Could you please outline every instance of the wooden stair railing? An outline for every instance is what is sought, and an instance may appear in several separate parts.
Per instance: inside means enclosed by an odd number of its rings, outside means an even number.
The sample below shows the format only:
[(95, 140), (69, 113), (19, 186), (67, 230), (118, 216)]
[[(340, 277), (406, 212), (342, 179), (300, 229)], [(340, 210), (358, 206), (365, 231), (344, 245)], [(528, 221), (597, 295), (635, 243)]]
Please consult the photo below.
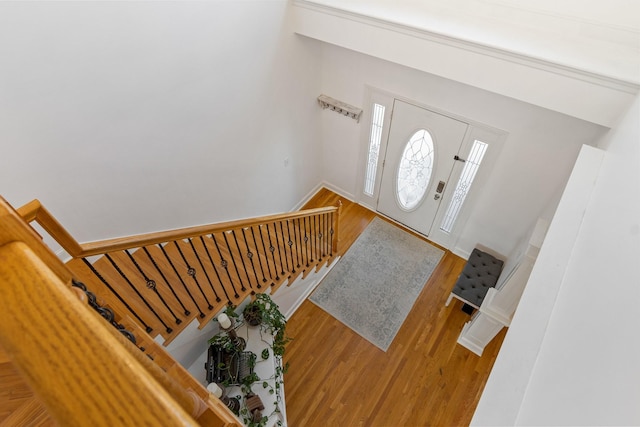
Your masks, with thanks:
[[(254, 292), (271, 292), (284, 283), (332, 261), (337, 252), (339, 207), (331, 207), (83, 244), (78, 243), (37, 200), (15, 210), (0, 196), (0, 342), (52, 415), (63, 425), (122, 425), (154, 424), (165, 425), (189, 425), (234, 426), (238, 421), (218, 399), (211, 399), (208, 392), (152, 338), (160, 333), (168, 344), (193, 319), (198, 318), (201, 328), (226, 306), (237, 304)], [(70, 254), (73, 260), (64, 265), (28, 223), (36, 222)], [(135, 346), (85, 305), (88, 295), (93, 307), (102, 306), (100, 313), (114, 324), (133, 332)], [(78, 299), (80, 292), (71, 285), (80, 281), (91, 291)], [(103, 398), (102, 393), (126, 397), (127, 403)]]
[(231, 412), (179, 367), (161, 347), (153, 349), (163, 364), (156, 364), (114, 328), (88, 307), (71, 287), (72, 272), (41, 242), (40, 238), (5, 200), (0, 197), (0, 347), (5, 355), (17, 368), (59, 425), (72, 426), (113, 426), (165, 425), (178, 426), (237, 426), (238, 422)]
[[(73, 259), (67, 264), (75, 279), (82, 282), (95, 293), (101, 304), (110, 308), (118, 319), (128, 317), (153, 337), (161, 335), (166, 346), (194, 319), (198, 319), (201, 329), (227, 305), (237, 305), (250, 295), (260, 292), (273, 292), (281, 285), (331, 262), (337, 252), (339, 207), (329, 207), (175, 230), (80, 244), (62, 226), (36, 199), (17, 210), (26, 222), (36, 221)], [(92, 262), (90, 257), (104, 256)]]

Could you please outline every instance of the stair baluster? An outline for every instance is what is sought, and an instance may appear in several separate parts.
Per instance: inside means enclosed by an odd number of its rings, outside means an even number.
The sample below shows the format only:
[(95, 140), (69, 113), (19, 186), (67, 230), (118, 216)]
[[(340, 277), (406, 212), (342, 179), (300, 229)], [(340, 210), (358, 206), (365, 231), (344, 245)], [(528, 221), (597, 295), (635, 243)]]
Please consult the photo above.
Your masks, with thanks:
[[(143, 277), (147, 288), (153, 291), (158, 297), (161, 301), (164, 306), (170, 313), (173, 317), (177, 325), (178, 324), (182, 323), (182, 320), (178, 318), (162, 296), (157, 289), (156, 281), (149, 278), (129, 251), (130, 250), (123, 250)], [(166, 331), (170, 333), (172, 331)]]
[(157, 318), (164, 327), (167, 333), (171, 333), (173, 331), (158, 314), (155, 309), (151, 306), (147, 300), (138, 290), (135, 286), (109, 254), (105, 254), (105, 257), (111, 264), (118, 273), (135, 293), (156, 318)]
[[(260, 283), (260, 279), (256, 270), (254, 259), (254, 253), (251, 249), (248, 242), (246, 232), (246, 228), (242, 228), (242, 235), (247, 252), (246, 254), (248, 258), (252, 268), (253, 274), (256, 280), (256, 288), (260, 290), (262, 286)], [(264, 278), (262, 279), (267, 281)]]
[(225, 271), (234, 292), (234, 298), (237, 299), (239, 298), (239, 295), (232, 278), (228, 268), (228, 263), (221, 252), (220, 247), (216, 239), (214, 234), (211, 234), (211, 237), (214, 243), (220, 258), (220, 264)]
[(246, 292), (246, 288), (243, 280), (238, 269), (238, 266), (236, 262), (236, 257), (232, 255), (234, 253), (229, 244), (229, 242), (227, 236), (228, 232), (222, 232), (223, 238), (232, 263), (240, 284), (241, 286), (241, 292)]
[(194, 297), (175, 266), (175, 265), (162, 244), (158, 244), (159, 247), (172, 268), (175, 274), (178, 278), (187, 293), (192, 301), (195, 305), (201, 319), (205, 317), (205, 315), (196, 301)]
[(177, 241), (173, 242), (179, 253), (187, 268), (187, 273), (193, 280), (197, 287), (207, 304), (207, 309), (212, 311), (213, 307), (211, 303), (210, 303), (199, 282), (196, 276), (197, 271), (190, 264), (187, 260)]
[(195, 247), (191, 238), (187, 239), (191, 247), (193, 252), (197, 259), (201, 268), (204, 273), (207, 280), (216, 298), (216, 302), (220, 302), (222, 301), (214, 287), (212, 282), (202, 261), (198, 252)]
[(157, 271), (160, 275), (167, 286), (184, 311), (183, 311), (185, 316), (189, 316), (191, 313), (185, 306), (182, 301), (179, 297), (162, 271), (159, 267), (156, 261), (152, 256), (147, 248), (148, 247), (142, 247), (143, 250)]
[(144, 327), (146, 332), (150, 334), (153, 330), (152, 327), (147, 324), (133, 309), (122, 297), (104, 278), (96, 269), (86, 258), (82, 258), (82, 260), (89, 268), (96, 277), (113, 293), (116, 297), (127, 309)]

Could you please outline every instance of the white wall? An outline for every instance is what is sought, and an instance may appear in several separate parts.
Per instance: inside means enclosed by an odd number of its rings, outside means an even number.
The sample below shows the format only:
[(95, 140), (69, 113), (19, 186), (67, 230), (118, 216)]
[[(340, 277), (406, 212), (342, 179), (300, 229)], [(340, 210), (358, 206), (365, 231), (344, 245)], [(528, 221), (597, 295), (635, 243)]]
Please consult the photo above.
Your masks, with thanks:
[(38, 197), (81, 242), (289, 210), (320, 182), (319, 145), (319, 109), (314, 100), (319, 92), (319, 48), (291, 32), (288, 1), (228, 1), (206, 2), (1, 2), (0, 12), (0, 192), (14, 207)]
[(608, 140), (608, 149), (569, 264), (563, 285), (558, 295), (517, 422), (524, 425), (640, 425), (640, 370), (637, 365), (640, 358), (640, 342), (636, 339), (638, 335), (637, 302), (640, 298), (636, 268), (640, 254), (640, 103), (638, 99)]
[[(522, 102), (328, 44), (322, 44), (322, 91), (328, 95), (354, 105), (365, 108), (366, 84), (415, 100), (423, 104), (503, 130), (509, 134), (489, 180), (481, 190), (481, 195), (457, 245), (460, 253), (469, 252), (478, 242), (504, 254), (509, 253), (518, 239), (531, 229), (540, 215), (550, 220), (582, 143), (594, 145), (607, 130), (599, 126)], [(323, 113), (323, 152), (325, 167), (325, 175), (330, 183), (352, 197), (361, 189), (356, 188), (360, 147), (363, 142), (361, 132), (368, 133), (368, 124), (361, 120), (359, 124), (326, 109)]]
[[(472, 425), (640, 425), (640, 407), (637, 400), (640, 395), (640, 344), (638, 340), (637, 302), (640, 298), (636, 268), (640, 255), (640, 110), (640, 97), (635, 102), (617, 126), (600, 143), (607, 148), (595, 182), (587, 182), (593, 189), (579, 224), (579, 229), (569, 253), (571, 258), (565, 264), (553, 258), (540, 262), (543, 254), (565, 244), (566, 231), (558, 228), (552, 233), (556, 217), (552, 224), (528, 284), (473, 419)], [(548, 273), (561, 268), (561, 283), (556, 293), (545, 292)], [(523, 382), (519, 373), (525, 359), (533, 359), (532, 369)], [(542, 337), (534, 348), (527, 348), (532, 330), (542, 331)], [(542, 310), (550, 313), (541, 324), (535, 319)], [(513, 394), (521, 396), (514, 402)]]

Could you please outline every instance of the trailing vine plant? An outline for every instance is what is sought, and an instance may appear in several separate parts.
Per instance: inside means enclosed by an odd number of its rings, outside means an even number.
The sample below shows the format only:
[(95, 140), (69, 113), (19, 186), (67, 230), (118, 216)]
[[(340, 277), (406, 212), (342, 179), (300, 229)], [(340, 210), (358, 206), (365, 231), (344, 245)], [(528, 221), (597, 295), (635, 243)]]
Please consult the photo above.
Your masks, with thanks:
[(286, 335), (286, 325), (287, 321), (285, 317), (280, 311), (278, 307), (268, 294), (259, 293), (255, 295), (255, 299), (246, 306), (243, 311), (243, 315), (245, 319), (249, 316), (253, 318), (256, 314), (260, 320), (259, 325), (262, 331), (267, 332), (274, 337), (271, 346), (275, 355), (281, 357), (284, 355), (285, 347), (292, 339)]
[[(254, 421), (249, 411), (245, 408), (243, 420), (250, 427), (263, 427), (271, 416), (275, 413), (280, 412), (281, 396), (280, 390), (283, 384), (283, 377), (289, 366), (287, 362), (284, 366), (282, 360), (286, 346), (292, 340), (286, 333), (286, 325), (287, 321), (277, 305), (268, 294), (258, 293), (252, 301), (246, 305), (243, 311), (243, 316), (248, 324), (251, 319), (260, 319), (256, 326), (260, 328), (260, 334), (263, 341), (269, 345), (276, 361), (274, 374), (272, 378), (262, 379), (262, 387), (268, 390), (268, 393), (276, 398), (274, 402), (275, 410), (270, 416), (263, 416), (261, 420)], [(254, 382), (243, 388), (244, 395), (252, 393), (251, 387), (256, 383)], [(266, 361), (269, 357), (269, 349), (265, 348), (260, 356)], [(265, 340), (262, 333), (267, 333), (272, 340)], [(283, 424), (279, 419), (277, 425)], [(268, 380), (273, 380), (272, 385)]]
[[(255, 299), (245, 306), (243, 314), (246, 323), (250, 324), (254, 320), (255, 327), (259, 327), (261, 339), (268, 347), (263, 349), (260, 355), (260, 361), (255, 354), (249, 360), (252, 373), (241, 379), (240, 389), (245, 398), (241, 400), (240, 416), (247, 427), (264, 427), (272, 416), (280, 413), (281, 395), (280, 391), (283, 385), (284, 375), (289, 367), (288, 363), (283, 366), (282, 361), (286, 345), (292, 340), (286, 333), (286, 319), (268, 294), (255, 294)], [(246, 404), (246, 396), (254, 394), (252, 388), (261, 383), (262, 389), (267, 389), (270, 396), (277, 398), (274, 402), (275, 409), (271, 414), (263, 416), (256, 421)], [(275, 359), (275, 371), (273, 376), (269, 378), (260, 378), (253, 370), (256, 364), (269, 359), (271, 352)], [(239, 353), (239, 351), (233, 344), (226, 333), (222, 332), (209, 340), (209, 344), (214, 344), (219, 346), (230, 353)], [(239, 316), (232, 305), (224, 311), (228, 316), (239, 321)], [(272, 339), (265, 339), (262, 333), (267, 333)], [(276, 426), (282, 426), (282, 420), (278, 420)]]

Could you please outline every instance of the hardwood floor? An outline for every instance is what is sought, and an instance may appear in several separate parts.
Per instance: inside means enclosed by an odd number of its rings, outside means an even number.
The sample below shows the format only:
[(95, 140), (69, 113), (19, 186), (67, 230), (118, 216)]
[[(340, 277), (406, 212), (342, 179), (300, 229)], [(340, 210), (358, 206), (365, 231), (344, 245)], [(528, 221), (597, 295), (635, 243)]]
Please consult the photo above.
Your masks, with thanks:
[[(456, 343), (459, 333), (470, 316), (461, 311), (461, 303), (454, 299), (449, 307), (443, 306), (465, 261), (447, 250), (445, 255), (424, 288), (401, 329), (386, 353), (382, 351), (307, 300), (288, 322), (288, 334), (295, 339), (288, 345), (285, 361), (290, 363), (290, 368), (285, 377), (285, 388), (288, 424), (292, 426), (456, 426), (469, 424), (506, 332), (501, 332), (480, 357)], [(375, 216), (373, 212), (342, 199), (343, 205), (340, 219), (339, 250), (344, 253)], [(304, 208), (309, 208), (336, 204), (339, 196), (323, 189)]]
[(46, 411), (37, 399), (31, 389), (24, 381), (21, 375), (10, 361), (2, 349), (0, 347), (0, 427), (21, 427), (25, 426), (34, 427), (53, 427), (56, 425), (49, 417)]

